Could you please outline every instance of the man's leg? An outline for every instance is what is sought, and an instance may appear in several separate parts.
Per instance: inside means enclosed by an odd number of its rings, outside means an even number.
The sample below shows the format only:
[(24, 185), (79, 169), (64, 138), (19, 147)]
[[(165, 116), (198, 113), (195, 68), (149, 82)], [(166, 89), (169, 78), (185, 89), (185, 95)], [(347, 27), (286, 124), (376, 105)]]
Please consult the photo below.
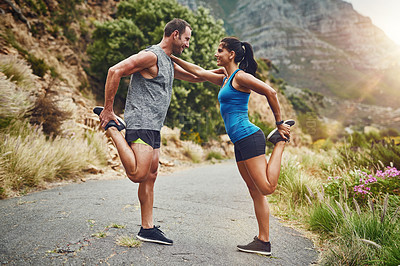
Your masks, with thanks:
[[(152, 162), (149, 173), (145, 181), (139, 184), (138, 195), (140, 203), (141, 209), (141, 220), (142, 226), (137, 236), (140, 240), (144, 241), (151, 242), (168, 245), (173, 245), (173, 240), (166, 238), (165, 234), (157, 227), (154, 226), (153, 219), (154, 186), (158, 173), (159, 153), (159, 149), (154, 149)], [(136, 144), (139, 145), (144, 145), (142, 144)]]
[[(140, 202), (141, 210), (141, 219), (142, 227), (145, 229), (154, 228), (153, 217), (153, 212), (154, 190), (154, 185), (158, 174), (159, 154), (159, 149), (153, 149), (153, 155), (152, 162), (150, 167), (150, 171), (145, 181), (141, 182), (138, 189), (138, 197)], [(135, 144), (138, 145), (144, 145), (142, 144)]]
[(122, 134), (115, 127), (111, 127), (107, 129), (106, 134), (111, 137), (118, 151), (119, 156), (124, 167), (127, 175), (130, 180), (136, 183), (139, 183), (144, 181), (148, 175), (152, 164), (153, 156), (153, 148), (150, 146), (142, 144), (134, 144), (129, 145)]

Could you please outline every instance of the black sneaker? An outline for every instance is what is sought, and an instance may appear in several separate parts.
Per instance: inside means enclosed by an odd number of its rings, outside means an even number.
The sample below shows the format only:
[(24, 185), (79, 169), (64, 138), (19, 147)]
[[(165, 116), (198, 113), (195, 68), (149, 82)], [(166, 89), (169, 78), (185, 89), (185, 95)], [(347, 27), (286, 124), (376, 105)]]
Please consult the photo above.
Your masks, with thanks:
[[(115, 127), (120, 131), (124, 130), (126, 127), (126, 125), (122, 118), (121, 118), (117, 116), (118, 121), (120, 124), (121, 125), (117, 125), (117, 123), (113, 120), (109, 121), (105, 128), (106, 131), (109, 127)], [(102, 107), (95, 107), (93, 110), (94, 113), (98, 115), (100, 115), (104, 108)]]
[(148, 229), (144, 229), (142, 226), (137, 236), (137, 238), (142, 241), (152, 242), (162, 244), (168, 245), (172, 245), (173, 243), (173, 241), (165, 237), (165, 235), (159, 228), (159, 226), (153, 226), (155, 227)]
[(254, 253), (270, 256), (271, 254), (271, 247), (270, 242), (266, 242), (259, 240), (257, 236), (255, 236), (253, 241), (250, 243), (246, 245), (239, 245), (237, 246), (238, 250), (245, 252)]
[[(274, 144), (274, 145), (279, 142), (282, 141), (289, 142), (290, 138), (289, 138), (286, 140), (282, 137), (278, 131), (277, 127), (276, 129), (272, 130), (267, 137), (267, 140)], [(295, 122), (294, 120), (287, 120), (283, 122), (285, 123), (283, 124), (287, 124), (291, 126), (292, 126), (296, 123)]]

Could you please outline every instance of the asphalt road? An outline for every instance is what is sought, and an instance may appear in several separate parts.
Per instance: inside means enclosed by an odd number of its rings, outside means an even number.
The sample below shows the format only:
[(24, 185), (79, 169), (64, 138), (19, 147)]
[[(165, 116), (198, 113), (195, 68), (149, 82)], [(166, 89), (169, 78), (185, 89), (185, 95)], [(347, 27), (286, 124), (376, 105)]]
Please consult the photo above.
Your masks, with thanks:
[[(172, 246), (144, 243), (139, 247), (132, 248), (116, 245), (116, 239), (121, 236), (135, 236), (140, 228), (140, 211), (137, 196), (137, 185), (126, 179), (89, 181), (79, 184), (72, 184), (16, 198), (0, 201), (0, 265), (95, 265), (100, 264), (121, 265), (308, 265), (317, 262), (318, 256), (311, 241), (305, 238), (298, 232), (281, 224), (278, 219), (271, 217), (270, 228), (272, 251), (271, 257), (245, 253), (237, 251), (236, 245), (249, 243), (257, 233), (257, 225), (250, 197), (234, 163), (230, 161), (221, 164), (207, 165), (159, 176), (156, 185), (154, 210), (155, 222), (175, 242)], [(124, 228), (105, 228), (112, 224), (124, 225)], [(92, 235), (105, 231), (106, 237), (99, 238)]]

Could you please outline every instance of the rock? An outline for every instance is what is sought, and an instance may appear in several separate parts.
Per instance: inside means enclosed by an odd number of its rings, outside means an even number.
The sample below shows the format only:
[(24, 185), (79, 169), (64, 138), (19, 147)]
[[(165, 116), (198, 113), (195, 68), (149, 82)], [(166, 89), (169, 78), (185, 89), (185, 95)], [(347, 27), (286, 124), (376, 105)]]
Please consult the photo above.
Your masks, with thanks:
[(163, 165), (161, 166), (172, 167), (176, 165), (174, 163), (161, 158), (159, 160), (159, 164)]
[(83, 171), (87, 172), (91, 174), (101, 174), (105, 172), (101, 169), (100, 169), (93, 165), (89, 165), (88, 167), (83, 170)]

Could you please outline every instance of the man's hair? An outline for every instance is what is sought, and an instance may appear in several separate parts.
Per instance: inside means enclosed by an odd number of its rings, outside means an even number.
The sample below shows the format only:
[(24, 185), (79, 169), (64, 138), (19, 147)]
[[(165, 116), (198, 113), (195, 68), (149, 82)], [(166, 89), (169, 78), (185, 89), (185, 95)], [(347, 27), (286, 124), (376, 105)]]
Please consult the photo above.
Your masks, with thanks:
[(164, 29), (164, 36), (168, 37), (176, 30), (178, 30), (179, 34), (180, 35), (184, 33), (187, 26), (188, 27), (192, 30), (191, 26), (185, 20), (177, 18), (174, 18), (174, 19), (167, 23)]

